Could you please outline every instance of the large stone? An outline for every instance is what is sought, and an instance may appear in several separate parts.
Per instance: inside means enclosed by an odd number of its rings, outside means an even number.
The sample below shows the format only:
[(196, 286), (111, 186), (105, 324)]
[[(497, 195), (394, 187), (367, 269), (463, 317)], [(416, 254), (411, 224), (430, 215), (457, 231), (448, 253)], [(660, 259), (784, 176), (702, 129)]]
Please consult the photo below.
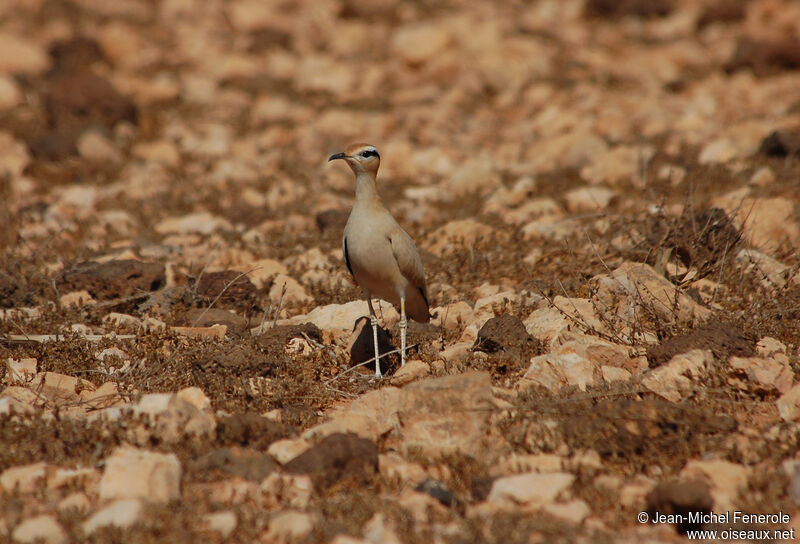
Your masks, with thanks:
[(495, 172), (492, 161), (487, 157), (475, 157), (466, 161), (442, 182), (441, 189), (446, 201), (462, 198), (472, 194), (486, 194), (500, 185), (499, 175)]
[(84, 522), (82, 527), (85, 534), (90, 535), (99, 529), (106, 527), (114, 527), (122, 529), (129, 527), (141, 519), (144, 510), (142, 501), (134, 499), (128, 499), (126, 500), (118, 500), (101, 509), (96, 512)]
[(14, 79), (6, 75), (0, 74), (0, 111), (9, 110), (23, 102), (23, 93)]
[(258, 489), (263, 507), (273, 509), (282, 505), (292, 508), (305, 509), (309, 504), (314, 492), (314, 485), (310, 476), (303, 474), (272, 473), (261, 483)]
[(737, 191), (712, 200), (712, 204), (723, 209), (730, 214), (735, 214), (736, 221), (742, 226), (744, 237), (749, 243), (753, 247), (768, 254), (774, 252), (783, 244), (794, 247), (800, 244), (800, 225), (795, 219), (795, 203), (787, 197), (755, 198), (741, 192)]
[(304, 287), (295, 279), (285, 274), (278, 274), (274, 279), (268, 295), (271, 303), (277, 307), (279, 304), (284, 305), (289, 305), (306, 304), (312, 302), (312, 297), (307, 294)]
[(709, 350), (696, 349), (685, 353), (676, 355), (667, 363), (645, 374), (642, 380), (642, 385), (663, 398), (676, 403), (694, 390), (694, 381), (698, 380), (707, 371), (709, 366), (713, 361), (713, 353)]
[(406, 364), (397, 370), (391, 380), (392, 385), (398, 386), (402, 386), (420, 379), (430, 374), (430, 366), (421, 360), (413, 359), (406, 362)]
[[(748, 248), (743, 248), (736, 255), (735, 262), (746, 271), (754, 274), (760, 279), (760, 283), (768, 288), (774, 287), (781, 288), (785, 287), (790, 273), (791, 273), (791, 267), (757, 250)], [(798, 283), (798, 276), (795, 275), (792, 279), (793, 282)]]
[(238, 523), (237, 515), (233, 511), (225, 510), (226, 511), (215, 512), (207, 514), (203, 517), (203, 521), (207, 528), (211, 531), (218, 533), (223, 539), (227, 539), (235, 529)]
[(36, 42), (14, 34), (4, 32), (0, 34), (0, 51), (4, 51), (0, 59), (0, 74), (39, 74), (48, 68), (50, 61), (44, 49)]
[(12, 540), (25, 544), (29, 543), (60, 544), (67, 542), (67, 537), (65, 532), (54, 516), (50, 515), (41, 515), (23, 520), (14, 530), (12, 534)]
[(451, 38), (444, 26), (427, 23), (411, 24), (399, 27), (392, 36), (390, 44), (392, 52), (409, 64), (419, 64), (431, 59), (446, 48)]
[(140, 499), (157, 503), (164, 503), (179, 499), (182, 468), (177, 456), (173, 454), (165, 454), (129, 447), (119, 447), (107, 458), (104, 472), (100, 482), (99, 493), (101, 500), (114, 499)]
[(644, 356), (634, 357), (629, 347), (612, 343), (593, 336), (573, 334), (570, 340), (565, 340), (553, 348), (550, 353), (534, 357), (528, 370), (519, 384), (520, 389), (537, 384), (555, 392), (565, 385), (574, 385), (583, 390), (589, 385), (595, 384), (602, 378), (606, 381), (614, 381), (605, 378), (606, 374), (622, 379), (641, 372), (648, 367)]
[(623, 324), (624, 334), (634, 325), (640, 326), (643, 316), (670, 324), (677, 323), (688, 324), (698, 321), (705, 321), (710, 315), (710, 310), (700, 305), (685, 294), (677, 291), (676, 286), (659, 274), (651, 267), (645, 264), (626, 262), (610, 273), (597, 275), (591, 281), (597, 289), (593, 299), (599, 312), (605, 314), (607, 321), (612, 323), (618, 320)]
[(800, 384), (794, 386), (781, 396), (776, 402), (777, 407), (781, 418), (786, 421), (795, 421), (800, 420)]
[[(359, 317), (366, 315), (368, 311), (366, 303), (362, 299), (343, 304), (331, 304), (314, 308), (310, 313), (292, 318), (289, 324), (312, 323), (322, 330), (340, 329), (350, 331)], [(399, 321), (399, 313), (389, 304), (382, 305), (383, 322), (387, 326)]]
[(775, 390), (781, 393), (786, 393), (792, 386), (794, 375), (789, 364), (788, 358), (784, 356), (782, 361), (770, 358), (750, 357), (731, 357), (729, 365), (735, 370), (745, 375), (747, 380), (768, 390)]
[(711, 494), (714, 500), (714, 511), (722, 511), (734, 508), (739, 494), (747, 490), (748, 474), (748, 469), (742, 465), (723, 460), (710, 460), (706, 461), (696, 460), (690, 460), (681, 472), (681, 478), (686, 479), (695, 479), (705, 477), (712, 483)]
[(568, 298), (557, 296), (553, 300), (553, 305), (534, 310), (523, 322), (529, 334), (545, 344), (553, 343), (562, 333), (580, 330), (582, 326), (588, 329), (603, 327), (590, 300), (577, 298)]
[(579, 171), (582, 178), (592, 184), (606, 183), (612, 186), (626, 182), (641, 187), (645, 181), (639, 176), (643, 164), (647, 164), (654, 153), (654, 149), (649, 146), (619, 146), (611, 150), (593, 157), (592, 161)]
[(491, 227), (471, 219), (451, 221), (427, 236), (422, 246), (430, 252), (440, 256), (444, 256), (453, 252), (460, 247), (473, 247), (479, 242), (487, 243), (495, 236), (503, 236)]
[[(489, 374), (481, 372), (470, 372), (459, 375), (425, 379), (408, 384), (402, 389), (389, 386), (367, 393), (354, 401), (347, 407), (334, 411), (329, 420), (306, 431), (304, 438), (311, 440), (334, 433), (351, 432), (375, 441), (384, 438), (387, 443), (401, 452), (416, 452), (431, 458), (458, 453), (485, 459), (504, 443), (502, 438), (491, 436), (489, 418), (496, 405)], [(472, 414), (469, 418), (462, 417), (464, 413)]]
[(22, 383), (26, 382), (34, 376), (37, 372), (37, 358), (22, 358), (18, 359), (8, 358), (6, 361), (6, 383), (11, 384)]
[(533, 385), (540, 385), (554, 392), (568, 385), (574, 385), (584, 392), (587, 386), (595, 384), (599, 377), (597, 368), (585, 357), (573, 352), (574, 353), (550, 354), (541, 355), (532, 358), (528, 369), (520, 382), (520, 387), (524, 388)]
[(519, 505), (534, 506), (542, 506), (554, 502), (560, 493), (569, 487), (573, 483), (575, 476), (571, 474), (562, 472), (544, 473), (531, 472), (524, 474), (503, 477), (495, 480), (487, 499), (488, 501), (513, 506)]
[(568, 192), (564, 196), (567, 210), (573, 213), (604, 211), (609, 205), (613, 199), (617, 196), (617, 192), (605, 187), (597, 186), (578, 187)]
[(311, 515), (304, 512), (293, 510), (288, 510), (277, 513), (269, 522), (267, 532), (263, 536), (265, 542), (301, 542), (310, 534), (314, 527), (314, 521)]
[(209, 436), (213, 437), (216, 430), (216, 420), (211, 410), (210, 402), (203, 392), (197, 388), (187, 388), (175, 394), (167, 393), (153, 393), (144, 395), (133, 408), (134, 414), (144, 416), (149, 420), (149, 431), (161, 440), (170, 443), (181, 440), (185, 436)]
[(161, 234), (187, 234), (191, 233), (206, 234), (210, 234), (218, 230), (232, 230), (232, 226), (227, 220), (215, 216), (208, 212), (197, 212), (178, 217), (167, 218), (161, 221), (154, 226), (155, 231)]
[(495, 406), (495, 402), (489, 374), (482, 372), (468, 372), (464, 374), (422, 380), (409, 384), (403, 389), (396, 415), (400, 422), (400, 433), (388, 442), (403, 453), (415, 452), (428, 458), (435, 458), (450, 454), (462, 454), (488, 461), (503, 444), (502, 438), (491, 436), (489, 418)]
[(7, 469), (0, 474), (0, 488), (5, 492), (10, 493), (16, 490), (22, 493), (32, 493), (44, 480), (47, 473), (47, 464), (42, 462), (32, 464), (13, 467)]

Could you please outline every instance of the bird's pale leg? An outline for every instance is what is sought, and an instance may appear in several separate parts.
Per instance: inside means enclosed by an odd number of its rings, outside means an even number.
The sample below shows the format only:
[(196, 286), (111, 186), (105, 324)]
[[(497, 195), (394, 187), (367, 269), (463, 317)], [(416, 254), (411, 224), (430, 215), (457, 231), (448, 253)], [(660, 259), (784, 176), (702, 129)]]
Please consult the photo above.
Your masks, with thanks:
[(400, 300), (401, 312), (401, 319), (399, 324), (401, 333), (401, 367), (405, 365), (406, 345), (407, 319), (405, 309), (405, 297), (401, 296)]
[(380, 360), (378, 340), (378, 320), (372, 304), (371, 298), (370, 294), (367, 294), (367, 300), (370, 313), (370, 321), (372, 326), (375, 355), (375, 377), (381, 377), (382, 375), (380, 367)]

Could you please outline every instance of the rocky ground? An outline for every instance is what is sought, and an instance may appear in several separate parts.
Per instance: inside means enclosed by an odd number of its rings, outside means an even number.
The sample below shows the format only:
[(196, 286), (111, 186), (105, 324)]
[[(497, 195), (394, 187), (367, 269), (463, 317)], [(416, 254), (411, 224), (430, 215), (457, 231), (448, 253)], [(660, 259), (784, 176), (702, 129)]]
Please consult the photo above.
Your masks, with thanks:
[[(0, 3), (0, 531), (1, 542), (365, 542), (679, 542), (692, 523), (639, 523), (639, 512), (785, 513), (783, 521), (707, 523), (709, 529), (786, 529), (800, 525), (800, 254), (800, 93), (800, 4), (792, 0), (549, 0), (481, 2), (310, 0), (7, 0)], [(326, 158), (352, 141), (369, 141), (382, 151), (379, 192), (421, 249), (435, 318), (429, 325), (412, 324), (410, 362), (400, 370), (396, 355), (388, 355), (382, 381), (367, 367), (350, 368), (370, 355), (363, 330), (366, 308), (342, 261), (340, 239), (354, 191), (351, 172)], [(399, 345), (396, 310), (381, 303), (384, 350)]]

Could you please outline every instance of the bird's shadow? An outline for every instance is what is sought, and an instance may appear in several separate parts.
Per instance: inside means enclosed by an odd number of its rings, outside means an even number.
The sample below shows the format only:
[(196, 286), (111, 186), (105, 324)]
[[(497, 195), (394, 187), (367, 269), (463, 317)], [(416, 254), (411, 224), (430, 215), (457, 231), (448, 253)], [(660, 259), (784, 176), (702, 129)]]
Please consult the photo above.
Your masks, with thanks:
[[(373, 333), (369, 318), (365, 315), (356, 320), (349, 344), (349, 350), (352, 363), (356, 365), (374, 358), (375, 354)], [(398, 353), (386, 354), (395, 350), (391, 342), (393, 337), (390, 332), (378, 324), (378, 344), (380, 356), (381, 371), (384, 375), (389, 372), (393, 372), (399, 367), (400, 359)], [(374, 367), (371, 363), (364, 366), (374, 372)]]

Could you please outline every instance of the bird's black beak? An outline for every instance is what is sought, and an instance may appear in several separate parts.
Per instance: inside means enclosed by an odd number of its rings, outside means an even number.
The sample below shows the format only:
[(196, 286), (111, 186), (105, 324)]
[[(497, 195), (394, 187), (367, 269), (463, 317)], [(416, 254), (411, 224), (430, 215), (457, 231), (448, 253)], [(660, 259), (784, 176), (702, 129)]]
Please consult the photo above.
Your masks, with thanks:
[(328, 160), (328, 162), (338, 159), (343, 159), (347, 157), (346, 153), (341, 152), (330, 156)]

